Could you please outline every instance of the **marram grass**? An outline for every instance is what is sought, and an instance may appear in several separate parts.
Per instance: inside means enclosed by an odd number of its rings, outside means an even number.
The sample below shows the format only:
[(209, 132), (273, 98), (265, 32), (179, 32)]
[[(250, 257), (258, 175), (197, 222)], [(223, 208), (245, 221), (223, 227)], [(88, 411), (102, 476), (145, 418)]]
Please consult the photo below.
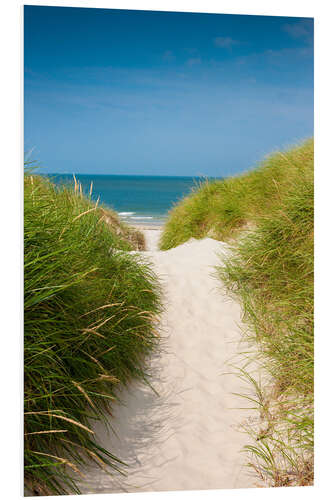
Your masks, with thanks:
[(247, 336), (259, 346), (260, 362), (273, 381), (268, 390), (264, 388), (258, 402), (266, 401), (258, 405), (261, 412), (260, 430), (255, 437), (255, 445), (248, 447), (253, 465), (267, 483), (274, 486), (307, 485), (313, 483), (313, 395), (314, 341), (313, 250), (313, 151), (308, 147), (308, 157), (297, 179), (286, 186), (279, 198), (270, 208), (269, 212), (256, 217), (254, 230), (233, 245), (233, 256), (219, 268), (219, 274), (229, 290), (241, 300), (245, 321), (248, 325)]
[(246, 338), (256, 346), (256, 366), (262, 366), (270, 382), (263, 387), (258, 384), (254, 375), (241, 368), (240, 373), (254, 388), (255, 396), (251, 399), (258, 411), (258, 420), (245, 426), (254, 441), (245, 448), (250, 460), (250, 465), (268, 486), (308, 485), (313, 483), (313, 374), (314, 358), (313, 339), (314, 329), (313, 264), (314, 204), (313, 181), (313, 140), (309, 140), (285, 152), (276, 152), (261, 163), (258, 168), (240, 176), (204, 184), (172, 209), (161, 240), (161, 249), (167, 249), (182, 243), (191, 237), (199, 238), (207, 236), (229, 241), (232, 249), (231, 257), (223, 260), (223, 265), (218, 267), (218, 275), (228, 289), (241, 303), (244, 315)]
[(125, 385), (133, 378), (144, 377), (147, 356), (157, 344), (156, 321), (161, 308), (160, 291), (157, 279), (146, 262), (139, 255), (126, 253), (143, 245), (141, 239), (117, 220), (116, 215), (103, 209), (84, 196), (79, 184), (75, 182), (75, 189), (56, 187), (47, 180), (26, 171), (24, 186), (24, 376), (25, 407), (24, 430), (25, 483), (29, 491), (38, 494), (80, 493), (75, 482), (81, 475), (80, 467), (86, 462), (93, 460), (107, 472), (115, 469), (125, 472), (127, 467), (113, 454), (96, 443), (89, 423), (94, 419), (105, 419), (105, 414), (116, 397), (115, 390), (118, 386)]
[(191, 193), (172, 208), (167, 221), (164, 227), (160, 242), (160, 250), (167, 250), (183, 243), (192, 237), (197, 238), (209, 237), (226, 241), (234, 238), (246, 229), (252, 228), (258, 215), (268, 215), (272, 207), (278, 203), (285, 190), (292, 184), (297, 182), (304, 175), (308, 165), (314, 159), (308, 154), (313, 148), (313, 140), (308, 140), (304, 144), (284, 152), (276, 152), (260, 163), (258, 167), (241, 175), (220, 180), (202, 182)]

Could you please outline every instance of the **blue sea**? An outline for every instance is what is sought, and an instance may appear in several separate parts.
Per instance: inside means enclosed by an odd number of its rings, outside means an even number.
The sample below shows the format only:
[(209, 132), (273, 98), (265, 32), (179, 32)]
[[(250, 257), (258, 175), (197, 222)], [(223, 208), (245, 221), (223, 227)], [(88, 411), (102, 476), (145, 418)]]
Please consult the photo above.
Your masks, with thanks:
[[(190, 193), (193, 188), (200, 182), (204, 180), (202, 177), (190, 177), (148, 176), (113, 175), (90, 175), (76, 174), (76, 179), (81, 182), (83, 190), (87, 195), (93, 182), (92, 197), (95, 201), (100, 197), (100, 203), (106, 205), (116, 211), (123, 220), (132, 225), (147, 225), (158, 226), (163, 225), (167, 217), (167, 214), (174, 204)], [(48, 174), (52, 181), (58, 184), (73, 184), (73, 176), (68, 174)]]

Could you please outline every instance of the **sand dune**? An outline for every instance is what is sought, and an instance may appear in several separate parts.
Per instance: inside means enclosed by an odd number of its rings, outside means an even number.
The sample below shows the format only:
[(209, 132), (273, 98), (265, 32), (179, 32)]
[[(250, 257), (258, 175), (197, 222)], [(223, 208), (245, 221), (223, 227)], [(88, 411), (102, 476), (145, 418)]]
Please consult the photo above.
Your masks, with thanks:
[(255, 487), (255, 481), (244, 464), (245, 456), (239, 451), (248, 442), (248, 437), (238, 429), (243, 420), (251, 415), (251, 411), (237, 408), (246, 406), (246, 402), (233, 394), (244, 392), (243, 384), (237, 376), (223, 373), (230, 370), (229, 362), (240, 363), (239, 353), (245, 347), (239, 345), (241, 335), (239, 326), (241, 319), (239, 305), (225, 295), (218, 280), (214, 276), (214, 266), (219, 262), (217, 254), (229, 251), (226, 244), (208, 238), (201, 240), (192, 240), (176, 248), (163, 252), (157, 251), (157, 242), (161, 231), (153, 230), (144, 230), (148, 247), (147, 256), (151, 261), (163, 284), (165, 295), (165, 308), (160, 327), (162, 339), (160, 352), (151, 359), (151, 381), (157, 395), (145, 384), (136, 382), (120, 394), (122, 404), (113, 405), (112, 431), (108, 434), (100, 424), (94, 427), (100, 443), (130, 465), (129, 477), (125, 478), (107, 475), (94, 467), (88, 468), (85, 479), (80, 486), (83, 493), (101, 493), (120, 492), (239, 488)]

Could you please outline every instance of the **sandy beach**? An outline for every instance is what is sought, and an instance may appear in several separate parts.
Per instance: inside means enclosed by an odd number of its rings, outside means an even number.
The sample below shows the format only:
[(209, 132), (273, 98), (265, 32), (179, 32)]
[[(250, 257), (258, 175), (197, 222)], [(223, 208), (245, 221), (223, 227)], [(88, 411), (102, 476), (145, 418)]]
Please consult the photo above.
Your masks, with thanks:
[(214, 276), (214, 268), (219, 262), (218, 255), (229, 251), (225, 243), (211, 239), (193, 240), (167, 251), (157, 251), (157, 244), (161, 230), (144, 228), (147, 247), (146, 256), (151, 262), (163, 285), (165, 309), (159, 327), (161, 338), (161, 351), (151, 358), (150, 382), (154, 390), (142, 382), (135, 382), (119, 394), (121, 402), (112, 406), (112, 429), (108, 434), (100, 423), (94, 426), (98, 441), (130, 466), (126, 478), (119, 475), (109, 476), (94, 465), (85, 470), (85, 479), (78, 484), (83, 493), (97, 493), (242, 488), (254, 487), (258, 484), (246, 466), (246, 456), (241, 451), (242, 447), (249, 442), (249, 438), (240, 428), (242, 422), (254, 413), (249, 409), (244, 409), (249, 403), (234, 394), (247, 392), (242, 381), (232, 372), (231, 364), (239, 364), (244, 347), (241, 343), (241, 307), (223, 292), (221, 283)]

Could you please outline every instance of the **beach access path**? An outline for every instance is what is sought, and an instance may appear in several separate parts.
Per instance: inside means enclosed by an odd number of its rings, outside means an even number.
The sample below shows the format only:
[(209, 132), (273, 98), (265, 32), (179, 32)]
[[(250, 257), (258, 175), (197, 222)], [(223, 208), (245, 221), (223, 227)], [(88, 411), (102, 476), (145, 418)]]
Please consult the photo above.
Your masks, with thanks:
[(119, 394), (121, 404), (117, 403), (112, 406), (113, 417), (110, 421), (113, 431), (107, 433), (101, 423), (94, 426), (98, 441), (106, 448), (129, 465), (128, 476), (109, 476), (95, 466), (85, 470), (86, 478), (79, 484), (83, 493), (96, 493), (218, 489), (255, 487), (258, 483), (246, 465), (246, 455), (240, 451), (244, 445), (249, 444), (249, 436), (239, 429), (243, 421), (253, 415), (253, 411), (248, 408), (251, 404), (233, 393), (248, 394), (248, 387), (232, 370), (231, 364), (238, 365), (241, 361), (240, 352), (245, 349), (241, 342), (241, 307), (224, 293), (222, 284), (214, 275), (216, 265), (221, 264), (218, 255), (228, 252), (227, 244), (209, 238), (193, 240), (167, 251), (158, 251), (157, 245), (161, 230), (144, 229), (147, 247), (145, 254), (152, 264), (163, 285), (165, 309), (159, 327), (161, 338), (161, 352), (154, 354), (151, 360), (150, 382), (155, 392), (145, 383), (135, 382)]

